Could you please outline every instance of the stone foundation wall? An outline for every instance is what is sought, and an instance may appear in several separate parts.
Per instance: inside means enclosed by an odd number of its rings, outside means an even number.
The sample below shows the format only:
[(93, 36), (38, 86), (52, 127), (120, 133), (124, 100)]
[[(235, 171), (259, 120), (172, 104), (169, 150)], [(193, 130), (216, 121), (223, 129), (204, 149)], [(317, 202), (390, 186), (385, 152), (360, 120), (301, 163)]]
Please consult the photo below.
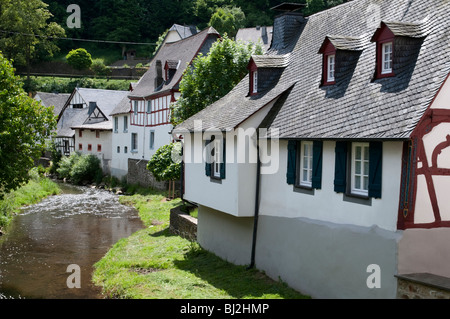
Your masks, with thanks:
[(448, 278), (437, 276), (430, 274), (413, 274), (409, 276), (398, 276), (398, 282), (397, 299), (450, 299), (450, 292), (449, 287), (450, 283), (450, 279)]
[(170, 226), (169, 230), (173, 233), (191, 241), (197, 241), (197, 219), (181, 211), (181, 206), (173, 208), (170, 212)]
[(149, 187), (160, 190), (168, 190), (168, 182), (158, 182), (155, 178), (147, 168), (148, 161), (144, 160), (128, 159), (128, 165), (127, 184), (136, 184), (145, 187)]

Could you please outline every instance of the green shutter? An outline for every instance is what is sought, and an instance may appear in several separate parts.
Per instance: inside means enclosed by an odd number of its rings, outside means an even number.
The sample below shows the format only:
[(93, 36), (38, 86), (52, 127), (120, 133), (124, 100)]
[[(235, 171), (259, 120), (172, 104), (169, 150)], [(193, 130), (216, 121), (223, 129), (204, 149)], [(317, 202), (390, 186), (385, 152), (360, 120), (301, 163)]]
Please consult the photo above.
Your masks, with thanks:
[(369, 191), (368, 193), (369, 197), (381, 198), (382, 169), (382, 142), (371, 142), (369, 148)]
[[(206, 176), (211, 176), (212, 167), (211, 162), (211, 153), (206, 153), (205, 160), (205, 172)], [(205, 145), (205, 153), (208, 149), (208, 146), (211, 142), (211, 140), (206, 140)]]
[(334, 191), (340, 193), (346, 193), (347, 162), (347, 142), (337, 141), (335, 149), (335, 168), (334, 187)]
[(287, 168), (287, 172), (286, 176), (287, 184), (291, 185), (295, 184), (296, 176), (296, 160), (297, 146), (297, 142), (292, 140), (288, 141), (288, 153)]
[(313, 158), (312, 179), (312, 187), (316, 189), (321, 189), (322, 166), (323, 142), (321, 141), (314, 141), (313, 144)]
[(226, 164), (225, 160), (226, 156), (226, 146), (225, 139), (222, 139), (223, 148), (222, 163), (220, 163), (220, 177), (221, 179), (225, 179), (225, 168)]

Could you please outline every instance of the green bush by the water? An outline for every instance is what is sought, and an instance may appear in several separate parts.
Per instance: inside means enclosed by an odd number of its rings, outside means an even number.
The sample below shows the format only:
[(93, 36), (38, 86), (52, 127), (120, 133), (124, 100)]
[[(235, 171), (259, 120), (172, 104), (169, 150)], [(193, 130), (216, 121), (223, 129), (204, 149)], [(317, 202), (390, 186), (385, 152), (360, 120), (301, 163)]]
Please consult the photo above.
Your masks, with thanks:
[(60, 162), (57, 171), (59, 177), (68, 179), (75, 184), (80, 184), (84, 182), (88, 183), (100, 181), (103, 177), (100, 160), (94, 155), (82, 155), (79, 153), (75, 152), (68, 157), (64, 157)]

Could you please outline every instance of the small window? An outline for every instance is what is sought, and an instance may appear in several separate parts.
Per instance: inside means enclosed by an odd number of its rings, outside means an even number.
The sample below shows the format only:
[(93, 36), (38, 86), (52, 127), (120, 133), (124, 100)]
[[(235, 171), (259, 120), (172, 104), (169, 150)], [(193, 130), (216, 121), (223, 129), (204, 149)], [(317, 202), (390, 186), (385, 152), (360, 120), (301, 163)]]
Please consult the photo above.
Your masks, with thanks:
[(327, 82), (334, 82), (335, 80), (335, 55), (328, 55), (327, 58)]
[(154, 149), (155, 137), (155, 131), (150, 131), (150, 142), (149, 146), (150, 150), (153, 150)]
[(299, 183), (301, 186), (312, 187), (313, 154), (313, 141), (305, 141), (300, 143), (300, 166)]
[(124, 148), (124, 152), (125, 154), (128, 153), (128, 148), (126, 145)]
[(393, 49), (392, 41), (387, 43), (383, 43), (382, 46), (382, 58), (381, 73), (384, 74), (388, 74), (392, 73)]
[(124, 116), (123, 126), (124, 126), (123, 132), (126, 133), (128, 132), (128, 117), (126, 116)]
[(137, 152), (138, 150), (138, 144), (137, 137), (137, 133), (132, 133), (131, 138), (131, 152)]
[(92, 145), (90, 144), (88, 144), (88, 151), (92, 151)]
[(138, 112), (138, 101), (133, 101), (133, 111), (135, 116), (137, 116)]
[(213, 143), (214, 143), (213, 156), (213, 176), (219, 178), (220, 178), (221, 174), (220, 173), (221, 160), (221, 156), (220, 145), (221, 147), (220, 139), (215, 139)]
[(253, 81), (252, 86), (253, 88), (252, 93), (257, 93), (258, 91), (258, 71), (253, 71), (252, 78), (252, 83)]
[(97, 147), (97, 152), (101, 152), (102, 150), (102, 148), (101, 144), (98, 144)]
[(79, 104), (74, 104), (71, 106), (75, 109), (79, 109), (83, 108), (83, 104), (81, 103), (77, 103)]
[(79, 151), (82, 151), (83, 147), (82, 149), (82, 144), (80, 142), (79, 147)]
[(96, 130), (96, 138), (100, 138), (100, 131), (98, 130)]
[(120, 153), (120, 146), (117, 146), (117, 153)]
[(78, 136), (79, 134), (79, 138), (82, 138), (82, 134), (83, 136), (82, 132), (83, 132), (80, 128), (79, 132)]
[(369, 143), (352, 143), (352, 151), (351, 174), (351, 193), (357, 195), (368, 196), (369, 178)]
[(119, 122), (119, 118), (117, 117), (115, 117), (114, 120), (114, 132), (117, 133), (118, 133)]
[(151, 113), (152, 111), (152, 100), (148, 100), (150, 101), (147, 101), (147, 113)]

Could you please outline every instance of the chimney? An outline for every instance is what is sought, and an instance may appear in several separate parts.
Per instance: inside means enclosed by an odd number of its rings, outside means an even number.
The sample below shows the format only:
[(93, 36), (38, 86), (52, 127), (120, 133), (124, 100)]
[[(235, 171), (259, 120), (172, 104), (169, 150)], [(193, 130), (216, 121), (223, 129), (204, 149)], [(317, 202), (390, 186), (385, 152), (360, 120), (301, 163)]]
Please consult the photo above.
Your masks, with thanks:
[(159, 87), (163, 84), (164, 80), (163, 79), (162, 68), (162, 64), (161, 60), (157, 60), (155, 65), (156, 69), (155, 87), (155, 89)]
[(305, 8), (306, 4), (292, 3), (283, 3), (270, 9), (272, 10), (282, 12), (282, 13), (275, 17), (274, 21), (272, 39), (270, 50), (278, 51), (281, 54), (288, 53), (294, 48), (296, 41), (303, 30), (303, 26), (306, 24), (306, 20), (303, 15), (303, 13), (298, 11)]

